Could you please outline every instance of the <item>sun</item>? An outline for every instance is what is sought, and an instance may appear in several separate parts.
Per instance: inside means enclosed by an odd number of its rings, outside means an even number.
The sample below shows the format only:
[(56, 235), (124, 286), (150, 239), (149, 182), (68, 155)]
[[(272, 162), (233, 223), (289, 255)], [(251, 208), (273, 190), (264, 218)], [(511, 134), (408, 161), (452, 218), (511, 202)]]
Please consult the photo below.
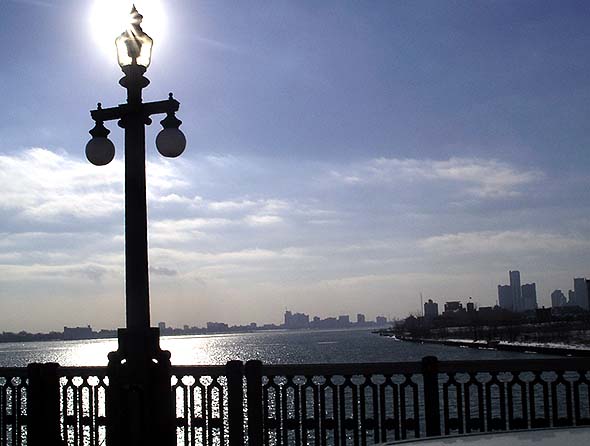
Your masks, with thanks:
[(142, 24), (143, 30), (154, 39), (157, 44), (162, 42), (165, 37), (166, 19), (164, 9), (160, 0), (94, 0), (90, 13), (90, 24), (93, 38), (96, 44), (104, 54), (116, 63), (115, 39), (126, 29), (129, 22), (129, 13), (134, 3), (138, 10), (144, 17)]

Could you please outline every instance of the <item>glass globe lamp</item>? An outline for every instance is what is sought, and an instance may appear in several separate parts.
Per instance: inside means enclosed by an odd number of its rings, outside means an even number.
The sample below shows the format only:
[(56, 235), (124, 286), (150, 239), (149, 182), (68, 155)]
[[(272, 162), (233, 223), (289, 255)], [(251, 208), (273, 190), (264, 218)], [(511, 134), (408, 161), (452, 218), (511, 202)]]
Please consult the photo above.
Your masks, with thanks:
[[(186, 138), (182, 131), (178, 127), (183, 123), (176, 117), (174, 112), (170, 112), (161, 122), (163, 129), (156, 137), (156, 147), (160, 154), (166, 157), (175, 158), (182, 154), (186, 147)], [(171, 101), (174, 99), (171, 92), (168, 99)]]
[[(108, 135), (110, 132), (104, 125), (102, 121), (97, 121), (94, 127), (90, 132), (92, 139), (87, 143), (85, 151), (87, 159), (93, 164), (99, 166), (105, 165), (111, 162), (115, 155), (115, 145), (108, 139)], [(99, 102), (98, 108), (100, 111), (101, 105)]]
[(87, 143), (85, 151), (87, 159), (93, 164), (97, 166), (102, 166), (111, 162), (115, 154), (115, 148), (113, 143), (106, 137), (94, 137)]
[(156, 136), (156, 145), (157, 149), (162, 156), (173, 158), (177, 157), (182, 154), (186, 147), (186, 137), (180, 129), (176, 128), (165, 128)]

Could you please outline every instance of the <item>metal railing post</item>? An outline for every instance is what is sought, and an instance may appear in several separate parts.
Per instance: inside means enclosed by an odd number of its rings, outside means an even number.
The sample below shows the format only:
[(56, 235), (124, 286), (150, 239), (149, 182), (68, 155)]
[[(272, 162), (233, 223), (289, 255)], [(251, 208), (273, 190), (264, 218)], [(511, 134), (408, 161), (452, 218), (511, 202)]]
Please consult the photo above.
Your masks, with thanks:
[(226, 363), (226, 371), (228, 390), (228, 414), (229, 446), (244, 446), (244, 402), (243, 379), (243, 363), (237, 360), (233, 360)]
[(28, 416), (27, 426), (28, 446), (40, 446), (44, 445), (55, 446), (63, 445), (64, 443), (61, 437), (60, 428), (60, 388), (58, 370), (60, 364), (54, 363), (47, 363), (45, 364), (33, 363), (27, 366), (28, 383), (27, 402), (27, 410)]
[(262, 362), (257, 360), (249, 360), (245, 366), (245, 373), (247, 385), (247, 399), (248, 403), (247, 407), (248, 421), (248, 446), (258, 446), (263, 444), (263, 412), (262, 389)]
[(440, 402), (439, 395), (438, 370), (438, 359), (434, 356), (427, 356), (422, 359), (422, 369), (424, 389), (424, 410), (426, 430), (426, 436), (441, 436)]

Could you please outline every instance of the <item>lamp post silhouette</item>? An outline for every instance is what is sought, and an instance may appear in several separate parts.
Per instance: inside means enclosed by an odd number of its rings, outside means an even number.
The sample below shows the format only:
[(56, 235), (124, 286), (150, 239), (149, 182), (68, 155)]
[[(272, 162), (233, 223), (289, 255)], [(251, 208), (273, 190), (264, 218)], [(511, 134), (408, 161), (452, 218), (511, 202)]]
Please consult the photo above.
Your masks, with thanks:
[(109, 131), (104, 125), (105, 121), (118, 120), (118, 125), (125, 130), (125, 250), (126, 328), (118, 330), (118, 350), (109, 354), (107, 400), (107, 438), (110, 445), (156, 444), (161, 445), (174, 444), (173, 408), (170, 386), (170, 353), (159, 349), (159, 329), (150, 325), (149, 285), (148, 266), (146, 182), (145, 165), (145, 126), (151, 124), (151, 114), (167, 114), (161, 122), (163, 129), (156, 138), (156, 145), (159, 152), (165, 157), (177, 157), (185, 150), (186, 140), (179, 128), (181, 122), (175, 115), (179, 108), (179, 102), (174, 99), (171, 92), (167, 100), (143, 103), (142, 90), (149, 84), (149, 80), (143, 76), (150, 63), (153, 40), (141, 29), (142, 16), (133, 5), (128, 28), (116, 40), (118, 62), (125, 76), (119, 82), (127, 91), (127, 102), (112, 108), (102, 108), (100, 102), (96, 109), (90, 112), (96, 126), (89, 132), (92, 136), (86, 147), (86, 156), (91, 163), (99, 166), (108, 164), (114, 157), (115, 147), (108, 137)]

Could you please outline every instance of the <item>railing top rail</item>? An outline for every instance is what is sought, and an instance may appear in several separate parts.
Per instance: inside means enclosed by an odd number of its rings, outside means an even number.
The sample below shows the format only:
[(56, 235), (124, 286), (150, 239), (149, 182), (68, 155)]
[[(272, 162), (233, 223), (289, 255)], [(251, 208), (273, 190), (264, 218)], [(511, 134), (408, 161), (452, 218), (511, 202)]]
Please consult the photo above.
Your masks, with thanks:
[(590, 358), (580, 357), (566, 358), (527, 359), (489, 360), (451, 361), (440, 361), (438, 364), (438, 370), (443, 373), (462, 372), (541, 372), (564, 371), (590, 371)]
[[(442, 373), (509, 372), (531, 372), (590, 371), (590, 358), (565, 358), (486, 360), (456, 361), (438, 361), (438, 371)], [(316, 364), (290, 364), (262, 365), (261, 371), (263, 375), (272, 376), (282, 375), (287, 376), (303, 375), (307, 376), (320, 375), (359, 375), (382, 374), (419, 374), (423, 371), (421, 362), (398, 362), (400, 363)]]
[[(440, 361), (437, 364), (439, 373), (534, 372), (590, 371), (590, 358), (580, 357), (566, 358), (522, 359)], [(303, 375), (307, 376), (334, 375), (363, 375), (386, 374), (419, 374), (423, 371), (422, 362), (411, 362), (309, 364), (261, 364), (261, 374), (269, 376), (292, 376)], [(224, 376), (227, 372), (226, 365), (173, 365), (171, 370), (174, 375), (191, 376)], [(58, 368), (58, 375), (66, 377), (107, 376), (107, 366), (67, 366)], [(0, 367), (0, 376), (27, 377), (27, 367)]]
[(107, 366), (65, 366), (63, 367), (59, 367), (58, 372), (59, 376), (68, 377), (73, 377), (80, 376), (78, 377), (97, 376), (102, 377), (107, 376)]
[(27, 367), (0, 367), (0, 377), (26, 377), (27, 375)]
[(352, 375), (395, 374), (416, 374), (422, 372), (422, 366), (421, 362), (399, 362), (397, 363), (355, 363), (313, 364), (287, 364), (263, 365), (261, 370), (263, 375), (271, 376), (282, 375), (294, 376), (301, 375)]
[(222, 376), (226, 375), (227, 370), (225, 365), (172, 365), (171, 370), (173, 375), (192, 376)]

